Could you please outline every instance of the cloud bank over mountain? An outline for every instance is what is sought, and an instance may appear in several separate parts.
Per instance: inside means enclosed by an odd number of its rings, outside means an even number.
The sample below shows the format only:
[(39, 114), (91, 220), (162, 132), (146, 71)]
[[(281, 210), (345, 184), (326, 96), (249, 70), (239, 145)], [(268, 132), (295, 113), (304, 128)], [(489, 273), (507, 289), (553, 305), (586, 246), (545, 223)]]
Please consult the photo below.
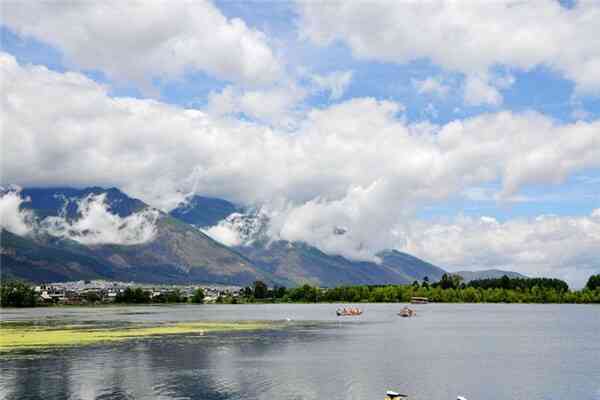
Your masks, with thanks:
[[(50, 216), (40, 219), (36, 218), (31, 211), (20, 206), (30, 200), (23, 197), (18, 190), (10, 190), (0, 194), (0, 227), (21, 236), (34, 235), (49, 235), (75, 241), (85, 245), (98, 245), (107, 244), (130, 245), (145, 243), (154, 240), (156, 233), (156, 223), (160, 215), (159, 210), (147, 208), (124, 217), (110, 211), (106, 201), (106, 194), (90, 195), (78, 200), (64, 199), (63, 211), (58, 216)], [(75, 201), (77, 212), (77, 217), (68, 217), (66, 210), (70, 201)]]
[(21, 197), (17, 191), (10, 190), (0, 192), (0, 228), (8, 230), (18, 235), (27, 235), (33, 230), (33, 215), (26, 210), (21, 210), (20, 206), (26, 200)]
[(43, 220), (40, 225), (40, 230), (53, 236), (66, 238), (86, 245), (107, 244), (131, 245), (145, 243), (153, 240), (156, 234), (156, 223), (159, 216), (158, 210), (147, 208), (139, 212), (123, 217), (110, 212), (105, 200), (106, 194), (89, 195), (77, 202), (78, 219), (67, 219), (64, 215), (48, 217)]

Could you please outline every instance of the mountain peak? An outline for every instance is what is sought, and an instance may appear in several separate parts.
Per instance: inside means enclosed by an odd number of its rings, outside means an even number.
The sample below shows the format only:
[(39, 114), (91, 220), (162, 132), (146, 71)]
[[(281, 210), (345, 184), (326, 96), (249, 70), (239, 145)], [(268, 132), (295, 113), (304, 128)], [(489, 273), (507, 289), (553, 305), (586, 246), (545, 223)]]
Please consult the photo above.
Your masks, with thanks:
[(187, 223), (201, 228), (213, 226), (217, 224), (233, 213), (240, 211), (240, 208), (228, 201), (223, 199), (193, 195), (185, 201), (181, 203), (169, 213), (174, 217), (179, 219)]

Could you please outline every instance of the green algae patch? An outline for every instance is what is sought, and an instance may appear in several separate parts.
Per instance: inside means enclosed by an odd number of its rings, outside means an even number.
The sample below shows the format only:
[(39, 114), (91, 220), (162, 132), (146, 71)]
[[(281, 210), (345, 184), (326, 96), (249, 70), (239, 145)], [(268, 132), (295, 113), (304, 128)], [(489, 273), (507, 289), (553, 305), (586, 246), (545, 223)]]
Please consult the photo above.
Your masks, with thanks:
[(85, 345), (103, 342), (114, 342), (138, 338), (167, 335), (190, 334), (202, 334), (214, 332), (226, 332), (274, 329), (276, 324), (265, 322), (185, 322), (187, 323), (164, 324), (149, 326), (131, 326), (122, 328), (90, 327), (49, 327), (2, 324), (0, 328), (0, 352), (57, 347)]

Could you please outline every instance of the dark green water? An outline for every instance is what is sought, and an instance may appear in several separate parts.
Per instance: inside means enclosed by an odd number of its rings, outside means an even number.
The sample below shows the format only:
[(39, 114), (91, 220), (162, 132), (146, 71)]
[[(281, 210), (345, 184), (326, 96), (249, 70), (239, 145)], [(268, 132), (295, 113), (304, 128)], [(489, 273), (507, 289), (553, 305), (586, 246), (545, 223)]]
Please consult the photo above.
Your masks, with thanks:
[(361, 317), (337, 318), (334, 313), (336, 305), (312, 305), (175, 306), (112, 308), (64, 308), (21, 310), (2, 310), (2, 320), (36, 321), (46, 323), (83, 323), (115, 324), (166, 321), (229, 320), (292, 320), (284, 330), (247, 333), (175, 336), (135, 340), (121, 343), (0, 355), (0, 399), (261, 399), (342, 399), (381, 400), (387, 388), (407, 393), (417, 400), (454, 399), (460, 394), (470, 400), (557, 399), (600, 400), (600, 307), (583, 305), (468, 305), (434, 304), (415, 306), (419, 314), (415, 318), (403, 319), (395, 315), (401, 306), (396, 304), (368, 304), (360, 306), (366, 311)]

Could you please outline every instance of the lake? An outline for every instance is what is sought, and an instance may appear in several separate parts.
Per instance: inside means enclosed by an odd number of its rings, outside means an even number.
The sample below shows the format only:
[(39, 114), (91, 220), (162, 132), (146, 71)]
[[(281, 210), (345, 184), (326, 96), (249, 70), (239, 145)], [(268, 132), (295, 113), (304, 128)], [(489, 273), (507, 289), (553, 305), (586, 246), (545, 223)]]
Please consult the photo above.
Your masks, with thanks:
[(336, 304), (277, 304), (272, 305), (203, 305), (74, 308), (4, 309), (0, 319), (62, 324), (92, 323), (113, 324), (218, 320), (291, 320), (285, 328), (267, 331), (182, 335), (137, 339), (125, 342), (0, 354), (0, 398), (9, 400), (42, 399), (190, 399), (217, 400), (242, 399), (340, 399), (381, 400), (388, 389), (409, 394), (412, 400), (453, 400), (460, 394), (470, 400), (547, 399), (600, 400), (600, 307), (592, 305), (442, 304), (415, 305), (417, 317), (401, 318), (396, 315), (402, 304), (361, 304), (364, 314), (358, 317), (335, 317)]

